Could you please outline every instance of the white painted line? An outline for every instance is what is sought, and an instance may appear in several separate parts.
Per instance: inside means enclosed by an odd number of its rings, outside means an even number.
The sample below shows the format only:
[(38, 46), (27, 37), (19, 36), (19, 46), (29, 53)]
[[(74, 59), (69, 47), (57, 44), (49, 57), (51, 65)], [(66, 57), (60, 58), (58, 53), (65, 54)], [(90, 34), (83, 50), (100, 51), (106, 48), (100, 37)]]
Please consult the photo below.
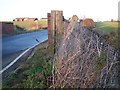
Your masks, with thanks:
[[(40, 43), (38, 43), (37, 44), (31, 47), (26, 50), (21, 54), (14, 60), (4, 68), (0, 72), (1, 75), (5, 71), (10, 67), (17, 61), (27, 52), (31, 49), (40, 44)], [(41, 42), (42, 43), (42, 42)]]

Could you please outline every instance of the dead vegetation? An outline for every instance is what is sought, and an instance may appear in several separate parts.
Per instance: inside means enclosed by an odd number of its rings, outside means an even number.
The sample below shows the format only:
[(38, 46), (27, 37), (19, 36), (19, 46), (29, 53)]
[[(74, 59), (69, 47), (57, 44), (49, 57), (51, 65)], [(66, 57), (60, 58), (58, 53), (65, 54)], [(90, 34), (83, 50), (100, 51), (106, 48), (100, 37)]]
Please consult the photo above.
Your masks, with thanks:
[[(117, 88), (119, 87), (118, 80), (118, 75), (119, 77), (118, 70), (118, 63), (119, 65), (118, 56), (118, 52), (112, 47), (104, 42), (103, 38), (99, 35), (91, 30), (86, 29), (88, 28), (83, 28), (81, 24), (83, 23), (78, 23), (77, 20), (71, 20), (71, 21), (67, 28), (67, 32), (64, 34), (66, 34), (63, 39), (55, 55), (55, 58), (53, 62), (53, 84), (50, 88), (74, 88)], [(70, 24), (72, 23), (74, 23), (75, 24)]]

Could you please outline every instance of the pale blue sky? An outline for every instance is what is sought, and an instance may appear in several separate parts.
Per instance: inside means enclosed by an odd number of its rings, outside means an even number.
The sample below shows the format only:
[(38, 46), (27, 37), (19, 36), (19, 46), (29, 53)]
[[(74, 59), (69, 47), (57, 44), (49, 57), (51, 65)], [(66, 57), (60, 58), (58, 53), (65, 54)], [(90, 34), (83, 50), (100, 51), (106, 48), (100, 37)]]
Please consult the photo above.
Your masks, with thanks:
[(116, 19), (118, 18), (118, 1), (120, 0), (0, 0), (0, 12), (1, 10), (0, 17), (0, 21), (7, 20), (13, 20), (14, 18), (21, 17), (35, 17), (40, 19), (41, 18), (47, 17), (47, 13), (51, 11), (52, 10), (63, 10), (63, 15), (64, 13), (65, 18), (68, 18), (72, 16), (72, 15), (76, 15), (80, 18), (85, 18), (83, 17), (89, 18), (93, 18), (95, 20), (110, 20), (111, 18)]

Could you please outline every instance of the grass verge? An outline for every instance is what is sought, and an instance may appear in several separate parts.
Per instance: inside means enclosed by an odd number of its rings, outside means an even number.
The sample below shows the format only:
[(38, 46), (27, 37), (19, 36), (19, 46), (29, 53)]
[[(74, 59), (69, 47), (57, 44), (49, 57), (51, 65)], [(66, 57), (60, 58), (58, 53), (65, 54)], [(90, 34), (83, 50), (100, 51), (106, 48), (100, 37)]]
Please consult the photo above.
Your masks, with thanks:
[(25, 60), (25, 62), (19, 65), (19, 69), (7, 77), (6, 79), (3, 83), (3, 89), (8, 88), (38, 88), (45, 89), (49, 87), (51, 83), (52, 67), (52, 63), (51, 63), (53, 59), (53, 53), (51, 53), (52, 48), (47, 48), (47, 42), (43, 43), (39, 46), (35, 52), (35, 54), (29, 59)]

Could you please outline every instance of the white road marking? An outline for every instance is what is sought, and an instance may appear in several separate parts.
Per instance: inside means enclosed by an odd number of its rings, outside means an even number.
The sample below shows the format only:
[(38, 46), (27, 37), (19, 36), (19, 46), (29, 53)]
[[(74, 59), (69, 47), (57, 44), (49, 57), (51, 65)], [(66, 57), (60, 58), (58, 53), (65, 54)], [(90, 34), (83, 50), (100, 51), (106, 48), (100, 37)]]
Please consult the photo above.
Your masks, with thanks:
[[(24, 54), (27, 53), (30, 49), (34, 48), (36, 46), (41, 43), (40, 43), (35, 44), (35, 45), (29, 48), (23, 52), (22, 54), (21, 54), (9, 64), (4, 68), (0, 72), (1, 75), (3, 72), (6, 71), (8, 68), (10, 68), (15, 62), (18, 61)], [(42, 43), (42, 42), (41, 42)]]

